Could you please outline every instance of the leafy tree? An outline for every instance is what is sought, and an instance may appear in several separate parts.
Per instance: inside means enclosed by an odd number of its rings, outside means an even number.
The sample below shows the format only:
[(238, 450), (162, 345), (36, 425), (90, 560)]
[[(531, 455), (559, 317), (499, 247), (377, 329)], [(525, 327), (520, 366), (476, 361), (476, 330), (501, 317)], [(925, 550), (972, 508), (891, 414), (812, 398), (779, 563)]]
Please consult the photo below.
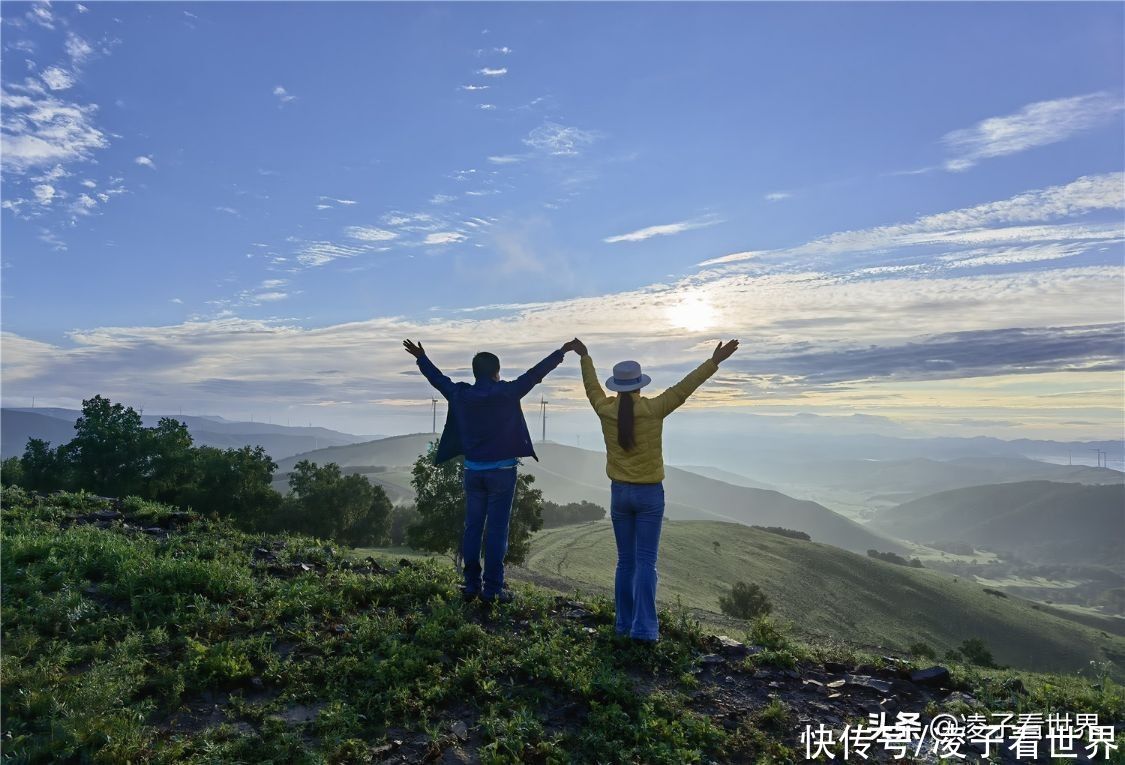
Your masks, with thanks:
[(169, 504), (177, 503), (182, 497), (186, 489), (196, 484), (199, 477), (199, 465), (192, 445), (193, 440), (185, 424), (172, 418), (161, 418), (157, 427), (145, 430), (145, 452), (148, 464), (145, 491), (146, 498)]
[[(459, 458), (435, 466), (433, 459), (437, 446), (436, 441), (415, 461), (412, 471), (412, 483), (416, 496), (416, 508), (420, 519), (407, 530), (407, 541), (411, 547), (449, 555), (455, 566), (460, 568), (462, 564), (461, 543), (464, 527), (465, 510), (464, 473), (463, 460)], [(517, 478), (516, 488), (509, 528), (506, 563), (517, 565), (524, 562), (530, 549), (531, 535), (542, 527), (542, 492), (532, 486), (535, 477), (528, 474), (520, 474)]]
[(41, 492), (70, 487), (71, 482), (65, 462), (56, 449), (51, 449), (48, 441), (30, 437), (20, 461), (23, 476), (21, 485), (28, 490)]
[(193, 449), (193, 471), (195, 482), (183, 490), (181, 503), (203, 512), (213, 512), (231, 517), (244, 528), (261, 528), (274, 522), (273, 516), (281, 501), (280, 495), (272, 489), (271, 482), (277, 465), (261, 446), (223, 449), (205, 446)]
[(307, 460), (300, 460), (288, 477), (293, 496), (286, 501), (285, 513), (302, 531), (350, 545), (377, 545), (385, 543), (391, 514), (391, 503), (382, 487), (371, 484), (364, 476), (357, 474), (344, 476), (336, 463), (329, 463), (321, 467)]
[(719, 601), (721, 610), (726, 615), (741, 619), (748, 619), (769, 614), (773, 606), (759, 584), (740, 581), (734, 584), (729, 595), (720, 596)]
[(542, 510), (543, 504), (542, 491), (531, 486), (535, 480), (535, 476), (524, 473), (517, 476), (516, 488), (509, 528), (508, 548), (505, 560), (506, 564), (519, 565), (525, 562), (531, 546), (532, 535), (543, 527)]
[(605, 517), (606, 512), (604, 507), (584, 500), (563, 505), (548, 501), (544, 501), (542, 507), (543, 528), (552, 528), (601, 520)]
[(108, 399), (99, 395), (83, 401), (82, 412), (75, 425), (76, 435), (69, 443), (59, 449), (59, 454), (70, 463), (76, 486), (98, 494), (112, 496), (143, 495), (147, 464), (146, 439), (141, 417), (133, 408), (111, 403)]
[(20, 458), (14, 456), (0, 462), (0, 486), (22, 486), (24, 482), (24, 473), (22, 464)]
[(463, 460), (459, 458), (447, 461), (439, 465), (434, 463), (437, 446), (436, 440), (430, 444), (426, 452), (418, 457), (413, 465), (411, 482), (415, 492), (415, 506), (420, 518), (407, 532), (407, 542), (413, 548), (449, 555), (456, 567), (460, 568), (462, 563), (461, 546), (464, 525), (465, 495), (463, 484)]
[(391, 514), (389, 534), (391, 544), (397, 546), (407, 545), (408, 530), (420, 519), (420, 515), (412, 504), (407, 506), (397, 506), (392, 509)]
[(918, 641), (911, 644), (908, 649), (912, 655), (918, 658), (931, 659), (935, 659), (937, 655), (934, 649), (927, 643), (923, 641)]

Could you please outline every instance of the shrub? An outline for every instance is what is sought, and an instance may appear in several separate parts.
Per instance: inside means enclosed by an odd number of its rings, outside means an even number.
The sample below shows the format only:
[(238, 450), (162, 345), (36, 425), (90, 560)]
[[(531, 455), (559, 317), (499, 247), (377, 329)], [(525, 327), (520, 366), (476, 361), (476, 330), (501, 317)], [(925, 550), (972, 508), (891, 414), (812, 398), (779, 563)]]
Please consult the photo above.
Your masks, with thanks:
[(739, 581), (734, 584), (729, 595), (719, 597), (720, 610), (726, 615), (741, 619), (749, 619), (768, 614), (773, 608), (767, 596), (758, 584)]

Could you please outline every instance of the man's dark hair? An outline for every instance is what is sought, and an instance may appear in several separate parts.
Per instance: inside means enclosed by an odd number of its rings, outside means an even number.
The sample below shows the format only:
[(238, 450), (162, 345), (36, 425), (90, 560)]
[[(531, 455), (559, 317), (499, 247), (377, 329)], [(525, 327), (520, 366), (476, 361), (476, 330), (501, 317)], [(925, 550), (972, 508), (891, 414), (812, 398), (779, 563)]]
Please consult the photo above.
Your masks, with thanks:
[(488, 352), (479, 352), (473, 357), (472, 366), (474, 377), (478, 379), (484, 378), (491, 379), (500, 372), (500, 363), (497, 356)]

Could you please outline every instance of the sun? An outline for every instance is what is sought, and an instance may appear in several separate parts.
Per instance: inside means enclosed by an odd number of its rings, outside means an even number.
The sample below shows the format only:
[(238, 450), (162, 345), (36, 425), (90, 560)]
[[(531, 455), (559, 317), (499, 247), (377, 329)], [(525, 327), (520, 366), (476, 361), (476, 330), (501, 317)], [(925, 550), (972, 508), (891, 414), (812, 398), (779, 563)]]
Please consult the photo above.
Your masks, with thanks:
[(667, 309), (667, 317), (671, 325), (694, 332), (705, 331), (714, 325), (716, 317), (716, 311), (709, 301), (697, 295), (689, 295), (675, 305)]

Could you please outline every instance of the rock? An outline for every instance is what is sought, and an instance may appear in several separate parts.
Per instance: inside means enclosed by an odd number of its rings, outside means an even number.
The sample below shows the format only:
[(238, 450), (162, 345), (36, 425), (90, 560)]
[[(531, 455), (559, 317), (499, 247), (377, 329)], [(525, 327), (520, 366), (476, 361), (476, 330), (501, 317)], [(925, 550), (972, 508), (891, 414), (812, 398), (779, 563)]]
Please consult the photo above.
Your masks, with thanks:
[(915, 671), (910, 674), (910, 680), (915, 683), (923, 685), (936, 686), (945, 686), (950, 680), (950, 675), (948, 669), (938, 665)]
[(761, 652), (762, 648), (758, 646), (750, 647), (743, 643), (724, 635), (713, 636), (713, 641), (717, 646), (719, 652), (727, 656), (738, 658)]
[(827, 683), (826, 686), (831, 689), (837, 689), (843, 687), (847, 681), (843, 679), (838, 679)]
[(878, 691), (882, 693), (887, 693), (891, 691), (892, 683), (883, 680), (879, 680), (866, 675), (846, 675), (847, 682), (853, 685), (867, 688)]
[(1011, 693), (1022, 695), (1027, 695), (1028, 692), (1020, 678), (1014, 677), (1006, 681), (1003, 685), (1004, 689)]
[(831, 661), (826, 661), (824, 664), (824, 670), (829, 673), (836, 674), (841, 674), (847, 671), (847, 667), (842, 663)]
[(370, 754), (374, 757), (378, 757), (388, 755), (395, 749), (395, 745), (389, 742), (384, 744), (373, 747), (370, 751)]
[(461, 741), (466, 741), (468, 738), (468, 727), (465, 722), (458, 720), (451, 723), (450, 728), (451, 732)]
[(800, 679), (800, 673), (793, 669), (786, 669), (782, 671), (783, 675), (791, 679)]
[(725, 658), (718, 654), (708, 654), (700, 657), (700, 662), (705, 665), (717, 665), (725, 663)]
[(588, 619), (594, 615), (591, 611), (581, 608), (572, 608), (563, 612), (562, 617), (575, 620), (581, 620)]
[(942, 706), (948, 706), (959, 702), (971, 707), (976, 707), (982, 704), (979, 700), (969, 694), (964, 693), (957, 691), (952, 692), (942, 700)]
[(898, 700), (893, 697), (882, 698), (879, 704), (881, 710), (890, 714), (892, 714), (898, 710), (900, 706)]
[(877, 670), (876, 666), (872, 664), (862, 664), (855, 667), (854, 673), (857, 674), (869, 675)]
[(111, 521), (120, 519), (123, 517), (122, 513), (114, 510), (99, 510), (91, 514), (94, 519), (98, 521)]
[(256, 676), (251, 678), (250, 682), (251, 686), (256, 689), (260, 689), (264, 688), (264, 683), (261, 677)]
[(399, 562), (399, 566), (402, 568), (411, 569), (415, 568), (415, 563), (403, 557)]
[(142, 529), (143, 533), (155, 536), (164, 536), (168, 534), (168, 531), (158, 526), (154, 526), (152, 527), (147, 527)]
[(465, 765), (473, 760), (468, 755), (458, 747), (451, 747), (443, 752), (440, 761), (443, 765)]
[(815, 689), (819, 690), (825, 688), (824, 683), (814, 679), (806, 679), (802, 682), (805, 685), (811, 686), (814, 690)]
[(271, 551), (260, 547), (254, 549), (252, 555), (252, 560), (272, 560), (277, 556)]

